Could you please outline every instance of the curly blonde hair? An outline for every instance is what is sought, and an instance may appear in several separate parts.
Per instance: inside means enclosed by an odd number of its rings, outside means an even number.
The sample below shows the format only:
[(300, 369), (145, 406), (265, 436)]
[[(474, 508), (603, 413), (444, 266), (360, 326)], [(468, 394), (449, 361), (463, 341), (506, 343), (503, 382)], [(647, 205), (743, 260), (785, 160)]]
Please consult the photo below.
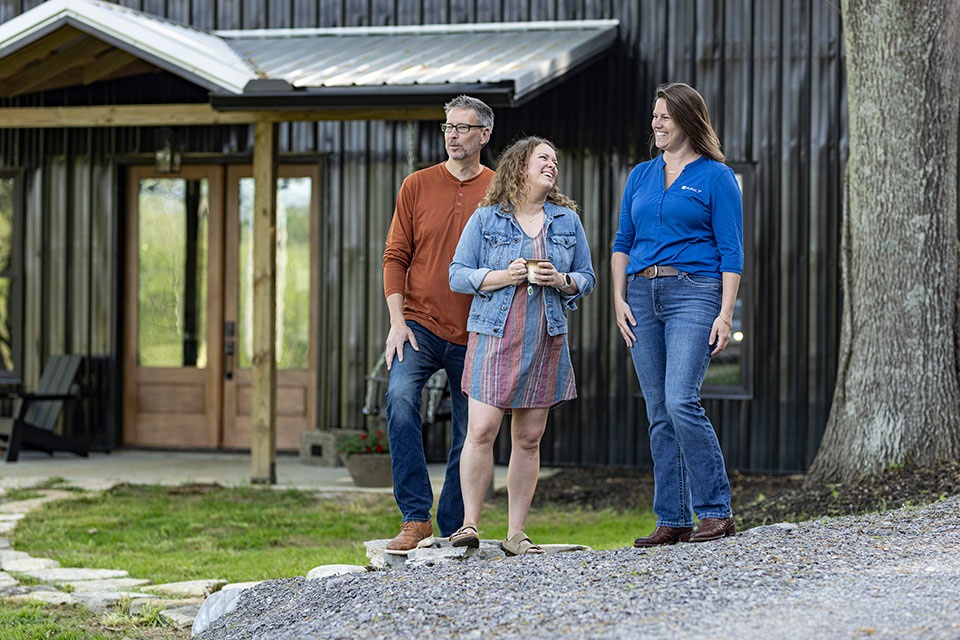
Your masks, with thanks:
[[(538, 145), (543, 144), (550, 146), (556, 153), (557, 149), (553, 143), (541, 137), (529, 136), (516, 141), (501, 153), (498, 162), (496, 172), (479, 206), (501, 205), (505, 209), (517, 208), (526, 203), (526, 172), (530, 157)], [(577, 203), (559, 191), (556, 182), (548, 194), (546, 200), (551, 203), (577, 211)]]

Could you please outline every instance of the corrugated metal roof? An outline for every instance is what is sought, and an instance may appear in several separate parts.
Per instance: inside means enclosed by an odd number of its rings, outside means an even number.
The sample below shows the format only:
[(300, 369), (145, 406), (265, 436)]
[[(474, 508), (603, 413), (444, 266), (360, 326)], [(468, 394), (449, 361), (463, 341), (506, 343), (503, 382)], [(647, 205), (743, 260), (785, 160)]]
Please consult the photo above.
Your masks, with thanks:
[(353, 100), (358, 104), (435, 100), (435, 95), (467, 90), (487, 91), (502, 104), (516, 105), (607, 50), (616, 40), (619, 21), (601, 20), (317, 29), (290, 29), (206, 32), (100, 0), (49, 0), (0, 26), (0, 60), (66, 27), (71, 27), (210, 90), (214, 107), (278, 109), (293, 105), (310, 107)]
[(397, 86), (406, 85), (512, 84), (514, 101), (519, 101), (583, 63), (604, 52), (615, 40), (619, 22), (614, 20), (441, 25), (403, 27), (222, 31), (216, 33), (232, 43), (267, 78), (286, 80), (296, 88)]
[(0, 25), (0, 59), (4, 58), (64, 26), (70, 26), (94, 36), (168, 71), (194, 82), (212, 91), (242, 92), (248, 82), (258, 77), (251, 65), (226, 41), (221, 37), (117, 5), (96, 0), (50, 0)]

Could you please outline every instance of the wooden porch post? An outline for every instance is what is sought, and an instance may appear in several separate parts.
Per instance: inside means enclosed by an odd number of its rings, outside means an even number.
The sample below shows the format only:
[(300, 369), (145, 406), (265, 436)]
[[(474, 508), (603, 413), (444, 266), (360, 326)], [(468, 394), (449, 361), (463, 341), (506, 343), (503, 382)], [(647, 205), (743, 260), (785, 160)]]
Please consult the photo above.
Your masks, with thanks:
[(253, 385), (251, 463), (251, 483), (274, 484), (276, 480), (276, 371), (275, 348), (276, 324), (276, 228), (277, 124), (264, 119), (256, 120), (253, 160), (254, 189), (253, 262), (253, 352), (252, 381)]

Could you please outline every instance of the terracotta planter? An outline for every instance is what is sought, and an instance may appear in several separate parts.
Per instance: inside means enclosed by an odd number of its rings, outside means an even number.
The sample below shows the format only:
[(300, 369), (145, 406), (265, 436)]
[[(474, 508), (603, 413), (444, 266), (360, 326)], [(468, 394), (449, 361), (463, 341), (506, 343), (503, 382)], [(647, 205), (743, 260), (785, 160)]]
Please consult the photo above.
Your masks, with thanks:
[(391, 459), (390, 454), (354, 454), (343, 458), (344, 463), (348, 470), (355, 484), (360, 487), (392, 487)]

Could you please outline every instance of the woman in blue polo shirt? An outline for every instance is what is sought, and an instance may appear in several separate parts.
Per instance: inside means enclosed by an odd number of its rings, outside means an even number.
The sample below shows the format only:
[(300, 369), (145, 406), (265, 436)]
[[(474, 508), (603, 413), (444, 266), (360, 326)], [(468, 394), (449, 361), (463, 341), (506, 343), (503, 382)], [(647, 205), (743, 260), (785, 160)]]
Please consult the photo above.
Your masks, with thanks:
[[(714, 540), (736, 533), (730, 502), (730, 487), (718, 438), (700, 403), (700, 389), (711, 357), (726, 348), (732, 332), (732, 318), (743, 266), (741, 192), (733, 171), (726, 165), (702, 95), (684, 83), (659, 85), (653, 109), (651, 154), (660, 152), (654, 159), (635, 166), (628, 178), (624, 191), (612, 258), (615, 315), (619, 331), (631, 353), (647, 409), (655, 483), (654, 508), (658, 521), (654, 532), (633, 542), (636, 547)], [(700, 522), (695, 531), (694, 513)]]

